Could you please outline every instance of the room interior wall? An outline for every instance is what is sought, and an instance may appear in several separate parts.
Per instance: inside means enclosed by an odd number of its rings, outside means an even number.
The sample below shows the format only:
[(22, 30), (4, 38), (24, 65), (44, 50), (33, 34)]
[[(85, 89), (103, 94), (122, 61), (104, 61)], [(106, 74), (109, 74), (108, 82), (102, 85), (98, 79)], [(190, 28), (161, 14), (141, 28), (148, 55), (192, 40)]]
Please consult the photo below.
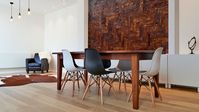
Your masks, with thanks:
[(199, 0), (179, 0), (179, 42), (180, 54), (189, 54), (190, 52), (189, 48), (188, 47), (188, 42), (191, 38), (195, 36), (197, 40), (197, 44), (195, 50), (193, 51), (197, 54), (199, 54), (199, 22), (198, 23), (199, 17), (198, 13), (199, 7), (198, 8), (199, 2)]
[[(88, 15), (87, 14), (87, 6), (86, 1), (82, 0), (75, 0), (73, 3), (62, 9), (49, 13), (45, 15), (45, 31), (44, 50), (46, 51), (53, 52), (60, 51), (63, 49), (67, 49), (70, 51), (83, 51), (84, 49), (87, 45), (87, 28), (86, 24), (88, 23), (87, 20)], [(52, 60), (51, 69), (55, 69), (56, 67), (56, 56), (52, 55), (53, 56)]]
[(30, 57), (32, 53), (37, 52), (43, 50), (44, 36), (44, 16), (41, 14), (32, 12), (32, 15), (29, 16), (24, 14), (27, 12), (22, 12), (22, 18), (18, 20), (17, 13), (17, 9), (13, 9), (13, 15), (14, 19), (11, 23), (10, 20), (10, 6), (8, 6), (0, 5), (0, 73), (5, 70), (2, 69), (8, 69), (15, 68), (15, 72), (17, 67), (18, 68), (24, 68), (25, 66), (25, 58)]
[(172, 54), (179, 54), (179, 0), (169, 0), (169, 30), (168, 28), (169, 32), (169, 52), (167, 53)]

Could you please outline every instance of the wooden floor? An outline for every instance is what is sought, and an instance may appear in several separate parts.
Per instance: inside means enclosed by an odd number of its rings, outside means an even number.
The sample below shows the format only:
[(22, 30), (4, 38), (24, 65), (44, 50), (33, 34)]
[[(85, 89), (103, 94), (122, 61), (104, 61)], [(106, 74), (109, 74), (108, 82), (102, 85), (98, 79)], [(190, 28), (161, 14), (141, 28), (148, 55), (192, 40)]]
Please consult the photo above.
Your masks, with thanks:
[[(178, 90), (170, 89), (166, 89), (160, 88), (163, 97), (163, 101), (161, 102), (157, 98), (154, 106), (151, 102), (149, 92), (143, 87), (141, 92), (140, 105), (140, 110), (133, 110), (131, 107), (131, 103), (126, 101), (127, 97), (124, 91), (119, 92), (117, 91), (117, 97), (112, 94), (109, 97), (107, 94), (107, 88), (105, 88), (104, 93), (104, 97), (105, 101), (104, 105), (100, 105), (100, 98), (97, 93), (96, 87), (94, 85), (84, 101), (81, 101), (82, 93), (84, 88), (82, 85), (80, 91), (76, 90), (75, 97), (71, 97), (72, 91), (73, 90), (69, 87), (73, 84), (68, 83), (63, 93), (57, 92), (56, 87), (56, 83), (39, 83), (35, 84), (31, 84), (23, 86), (11, 87), (4, 87), (0, 88), (0, 112), (133, 112), (190, 112), (199, 112), (199, 93), (187, 91)], [(115, 88), (119, 88), (116, 82), (115, 84)], [(128, 85), (128, 93), (130, 90), (130, 85)]]

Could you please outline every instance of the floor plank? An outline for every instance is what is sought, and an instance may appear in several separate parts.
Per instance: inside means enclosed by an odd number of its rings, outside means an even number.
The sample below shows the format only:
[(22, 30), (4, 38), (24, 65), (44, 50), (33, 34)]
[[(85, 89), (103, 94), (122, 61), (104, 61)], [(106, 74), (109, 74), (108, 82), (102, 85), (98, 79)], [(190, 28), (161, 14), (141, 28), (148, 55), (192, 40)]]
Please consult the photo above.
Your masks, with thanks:
[[(76, 87), (75, 97), (72, 97), (72, 87), (71, 89), (72, 83), (68, 82), (62, 94), (56, 90), (56, 83), (40, 83), (30, 84), (22, 86), (8, 87), (0, 87), (0, 98), (1, 112), (133, 112), (131, 111), (140, 112), (194, 112), (199, 111), (199, 93), (191, 91), (185, 91), (181, 90), (171, 89), (160, 88), (160, 92), (162, 93), (163, 99), (162, 103), (159, 99), (155, 99), (155, 106), (151, 102), (150, 93), (143, 87), (141, 91), (140, 98), (140, 110), (132, 110), (130, 102), (126, 102), (128, 96), (126, 96), (124, 90), (118, 91), (118, 83), (113, 84), (115, 85), (117, 95), (115, 97), (112, 93), (109, 97), (107, 87), (104, 88), (104, 105), (100, 105), (100, 97), (97, 93), (97, 90), (95, 84), (91, 89), (82, 103), (81, 99), (84, 88), (82, 83), (81, 88), (79, 92)], [(129, 93), (130, 91), (130, 83), (127, 86)]]

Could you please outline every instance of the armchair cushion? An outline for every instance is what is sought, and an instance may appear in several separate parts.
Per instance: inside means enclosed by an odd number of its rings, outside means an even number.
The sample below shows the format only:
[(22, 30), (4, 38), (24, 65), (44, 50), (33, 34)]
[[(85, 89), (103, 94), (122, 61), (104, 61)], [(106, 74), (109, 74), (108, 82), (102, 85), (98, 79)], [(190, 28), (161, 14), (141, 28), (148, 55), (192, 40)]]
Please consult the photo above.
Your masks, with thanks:
[(29, 63), (28, 66), (31, 67), (40, 67), (42, 65), (39, 63)]
[(35, 53), (34, 58), (35, 62), (37, 63), (41, 63), (41, 61), (38, 53)]

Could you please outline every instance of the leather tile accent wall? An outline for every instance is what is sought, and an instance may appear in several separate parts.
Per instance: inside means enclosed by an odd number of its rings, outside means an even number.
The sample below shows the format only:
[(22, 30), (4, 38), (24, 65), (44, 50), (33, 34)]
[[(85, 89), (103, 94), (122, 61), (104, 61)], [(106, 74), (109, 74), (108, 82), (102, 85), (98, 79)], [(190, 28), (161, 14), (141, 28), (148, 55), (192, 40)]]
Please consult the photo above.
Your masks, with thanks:
[(164, 51), (168, 53), (168, 0), (89, 0), (89, 40), (88, 38), (89, 44), (89, 48), (95, 48), (99, 50), (138, 50), (147, 49), (151, 50), (155, 49), (160, 46), (164, 47)]

